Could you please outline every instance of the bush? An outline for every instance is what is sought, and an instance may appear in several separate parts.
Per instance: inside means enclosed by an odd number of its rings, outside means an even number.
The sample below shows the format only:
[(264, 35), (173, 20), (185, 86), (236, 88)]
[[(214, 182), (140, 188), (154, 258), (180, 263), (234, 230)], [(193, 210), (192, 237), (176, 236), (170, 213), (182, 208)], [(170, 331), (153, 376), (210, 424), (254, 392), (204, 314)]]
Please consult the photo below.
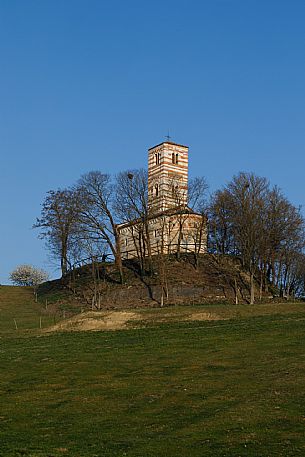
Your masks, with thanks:
[(31, 265), (18, 265), (10, 274), (10, 280), (13, 284), (23, 286), (33, 286), (35, 287), (40, 284), (48, 280), (49, 276), (47, 272), (41, 269), (36, 268)]

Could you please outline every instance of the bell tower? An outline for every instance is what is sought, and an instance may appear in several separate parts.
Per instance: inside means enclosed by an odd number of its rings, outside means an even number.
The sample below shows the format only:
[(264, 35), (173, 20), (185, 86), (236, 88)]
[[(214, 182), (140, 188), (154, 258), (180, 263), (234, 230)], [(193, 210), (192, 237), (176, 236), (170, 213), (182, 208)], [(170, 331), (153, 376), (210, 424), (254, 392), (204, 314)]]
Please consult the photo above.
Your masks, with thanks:
[(187, 205), (188, 175), (188, 147), (167, 141), (153, 147), (148, 150), (148, 203), (150, 211), (157, 213), (173, 208)]

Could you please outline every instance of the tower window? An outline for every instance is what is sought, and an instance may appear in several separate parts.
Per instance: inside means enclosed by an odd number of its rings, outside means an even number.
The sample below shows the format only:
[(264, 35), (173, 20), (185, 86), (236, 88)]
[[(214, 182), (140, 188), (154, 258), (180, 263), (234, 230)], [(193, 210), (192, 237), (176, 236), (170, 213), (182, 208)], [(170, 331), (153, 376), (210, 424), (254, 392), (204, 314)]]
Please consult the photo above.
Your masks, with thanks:
[(155, 192), (156, 198), (158, 196), (159, 192), (159, 187), (157, 183), (155, 186)]
[(174, 164), (178, 164), (178, 154), (172, 153), (172, 163)]
[(155, 153), (155, 164), (158, 165), (160, 164), (160, 157), (161, 157), (160, 153)]

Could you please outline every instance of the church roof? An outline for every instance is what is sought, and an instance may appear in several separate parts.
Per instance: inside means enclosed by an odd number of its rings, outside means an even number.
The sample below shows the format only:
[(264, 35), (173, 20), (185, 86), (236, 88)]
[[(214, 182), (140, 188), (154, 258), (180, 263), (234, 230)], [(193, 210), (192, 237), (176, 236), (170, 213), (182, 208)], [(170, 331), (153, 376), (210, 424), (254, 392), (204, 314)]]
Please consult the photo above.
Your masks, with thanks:
[(163, 142), (162, 142), (148, 149), (149, 150), (155, 149), (155, 148), (160, 146), (164, 144), (174, 145), (175, 146), (179, 146), (184, 148), (188, 148), (188, 146), (187, 146), (173, 142), (169, 141), (165, 141)]

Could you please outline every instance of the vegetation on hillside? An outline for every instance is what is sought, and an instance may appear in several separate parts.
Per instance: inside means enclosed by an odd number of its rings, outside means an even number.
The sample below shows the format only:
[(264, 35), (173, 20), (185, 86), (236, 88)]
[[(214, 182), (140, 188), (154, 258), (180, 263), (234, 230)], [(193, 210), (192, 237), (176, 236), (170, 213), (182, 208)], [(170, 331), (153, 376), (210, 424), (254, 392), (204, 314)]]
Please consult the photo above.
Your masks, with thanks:
[[(281, 295), (286, 297), (303, 296), (305, 289), (305, 261), (304, 252), (305, 240), (304, 219), (299, 209), (292, 205), (277, 187), (271, 187), (267, 179), (259, 177), (251, 173), (239, 173), (226, 187), (214, 193), (209, 202), (206, 195), (207, 187), (203, 178), (192, 179), (188, 188), (189, 204), (197, 213), (202, 215), (202, 224), (194, 227), (195, 233), (193, 238), (197, 239), (199, 248), (194, 250), (195, 268), (198, 266), (202, 230), (207, 221), (209, 253), (233, 256), (241, 260), (242, 266), (249, 276), (250, 286), (250, 303), (275, 289), (279, 290)], [(45, 239), (52, 254), (60, 260), (63, 278), (86, 260), (99, 275), (98, 262), (105, 260), (109, 257), (113, 258), (121, 284), (125, 281), (119, 238), (118, 223), (138, 220), (136, 235), (139, 247), (137, 260), (141, 277), (152, 277), (157, 273), (162, 284), (161, 303), (166, 295), (167, 280), (166, 273), (167, 253), (162, 247), (158, 256), (158, 261), (152, 259), (148, 229), (148, 219), (151, 215), (151, 210), (148, 205), (147, 173), (143, 170), (133, 170), (120, 173), (115, 179), (98, 171), (85, 174), (73, 188), (49, 192), (43, 204), (41, 217), (37, 219), (35, 227), (40, 229), (40, 235)], [(181, 217), (179, 243), (182, 243), (185, 218)], [(177, 246), (176, 259), (180, 260), (182, 250), (181, 246)], [(177, 208), (181, 199), (177, 194)], [(255, 281), (259, 281), (259, 290), (256, 286)]]
[[(192, 304), (215, 303), (237, 304), (250, 303), (251, 297), (250, 277), (247, 270), (243, 268), (241, 261), (235, 257), (210, 254), (200, 255), (195, 262), (194, 254), (183, 254), (178, 261), (175, 255), (167, 256), (160, 271), (159, 257), (152, 257), (153, 275), (143, 276), (139, 262), (135, 259), (123, 262), (124, 284), (121, 284), (119, 272), (114, 264), (109, 262), (95, 262), (73, 269), (61, 279), (45, 283), (38, 288), (38, 298), (42, 304), (46, 302), (56, 310), (64, 306), (68, 314), (83, 311), (87, 309), (97, 310), (151, 307), (170, 306), (181, 304), (194, 305)], [(271, 291), (261, 293), (259, 278), (255, 276), (254, 285), (258, 302), (269, 302), (279, 298), (279, 291), (275, 288)]]

